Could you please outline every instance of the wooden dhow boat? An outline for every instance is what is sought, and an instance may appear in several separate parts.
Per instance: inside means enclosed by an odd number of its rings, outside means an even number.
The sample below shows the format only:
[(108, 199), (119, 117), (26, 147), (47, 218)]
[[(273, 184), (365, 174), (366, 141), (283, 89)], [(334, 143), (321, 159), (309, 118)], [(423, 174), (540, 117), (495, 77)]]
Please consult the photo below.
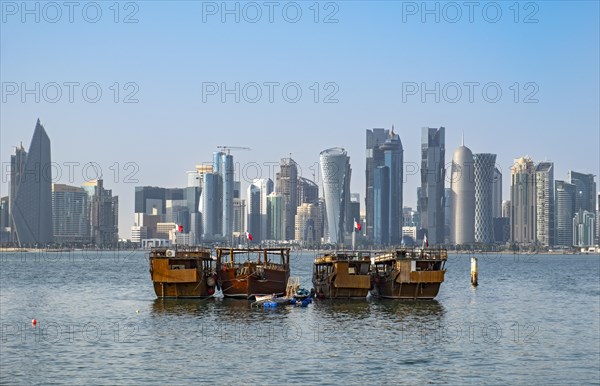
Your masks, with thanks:
[(216, 269), (216, 262), (213, 258), (209, 249), (197, 246), (178, 246), (171, 248), (153, 248), (149, 254), (150, 273), (156, 295), (160, 298), (205, 298), (214, 295), (217, 280)]
[(218, 283), (225, 297), (229, 297), (249, 299), (262, 296), (283, 296), (286, 292), (286, 287), (290, 274), (289, 262), (290, 248), (216, 248), (217, 262)]
[(395, 299), (423, 299), (430, 300), (435, 298), (438, 294), (441, 284), (444, 280), (445, 274), (445, 264), (447, 260), (447, 249), (420, 248), (418, 249), (400, 249), (393, 251), (381, 253), (374, 257), (374, 263), (371, 271), (373, 286), (371, 293), (375, 297)]
[(371, 284), (370, 268), (371, 264), (371, 256), (369, 252), (342, 251), (338, 251), (315, 258), (313, 268), (313, 275), (312, 280), (316, 297), (320, 298), (335, 299), (360, 299), (365, 298), (368, 294)]

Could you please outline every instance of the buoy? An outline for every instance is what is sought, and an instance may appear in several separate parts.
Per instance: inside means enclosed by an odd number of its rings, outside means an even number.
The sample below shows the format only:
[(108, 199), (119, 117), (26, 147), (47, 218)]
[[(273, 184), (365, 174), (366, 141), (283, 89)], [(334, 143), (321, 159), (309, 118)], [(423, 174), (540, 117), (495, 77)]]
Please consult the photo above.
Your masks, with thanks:
[(471, 284), (474, 286), (478, 286), (478, 261), (477, 257), (473, 256), (471, 258)]
[(36, 319), (32, 319), (31, 324), (32, 322), (32, 326), (36, 326), (37, 324), (37, 320)]
[(135, 311), (137, 312), (135, 313), (138, 313), (139, 315), (140, 311), (139, 309)]

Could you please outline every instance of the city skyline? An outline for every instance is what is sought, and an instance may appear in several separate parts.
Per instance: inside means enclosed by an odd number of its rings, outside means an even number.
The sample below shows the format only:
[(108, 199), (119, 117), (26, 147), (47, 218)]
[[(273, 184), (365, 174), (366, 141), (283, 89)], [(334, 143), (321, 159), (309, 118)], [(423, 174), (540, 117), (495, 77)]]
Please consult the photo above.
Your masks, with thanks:
[[(508, 198), (510, 169), (513, 159), (522, 155), (555, 162), (554, 178), (566, 180), (568, 169), (599, 175), (599, 42), (598, 2), (540, 2), (537, 23), (523, 23), (524, 11), (516, 24), (508, 3), (502, 5), (502, 20), (494, 24), (478, 18), (471, 24), (464, 9), (460, 23), (439, 22), (429, 15), (424, 24), (418, 15), (403, 18), (401, 2), (385, 2), (376, 7), (364, 2), (340, 2), (335, 23), (322, 23), (326, 10), (321, 10), (321, 23), (315, 23), (307, 3), (300, 23), (289, 23), (278, 17), (272, 24), (264, 17), (259, 23), (235, 22), (230, 16), (224, 24), (217, 14), (202, 21), (202, 3), (182, 2), (166, 6), (160, 2), (139, 3), (138, 23), (114, 23), (107, 2), (101, 22), (91, 24), (80, 18), (69, 24), (65, 8), (60, 23), (35, 22), (30, 15), (24, 24), (19, 15), (9, 16), (2, 26), (0, 53), (4, 88), (0, 119), (0, 158), (5, 164), (14, 147), (29, 141), (32, 124), (39, 116), (52, 140), (53, 161), (62, 166), (62, 178), (54, 182), (77, 185), (83, 182), (82, 169), (87, 162), (99, 163), (125, 214), (133, 209), (132, 185), (185, 186), (185, 171), (208, 160), (219, 145), (248, 146), (254, 150), (234, 154), (239, 164), (259, 163), (266, 171), (290, 153), (302, 169), (302, 176), (310, 179), (322, 148), (344, 147), (353, 160), (354, 173), (351, 190), (364, 196), (364, 129), (393, 126), (404, 144), (404, 164), (420, 163), (420, 127), (446, 127), (446, 145), (449, 150), (458, 147), (463, 131), (469, 147), (495, 153), (503, 178), (503, 196)], [(254, 104), (230, 95), (224, 104), (220, 94), (202, 96), (203, 84), (224, 83), (230, 90), (238, 81), (242, 87), (254, 82), (262, 86), (262, 100)], [(419, 177), (407, 174), (403, 204), (415, 208)], [(296, 82), (302, 87), (302, 101), (290, 104), (281, 97), (282, 84)], [(95, 104), (82, 99), (82, 86), (94, 82), (102, 88), (102, 99)], [(495, 83), (501, 87), (502, 99), (494, 104), (481, 98), (483, 85)], [(62, 86), (62, 100), (52, 104), (52, 81)], [(264, 82), (281, 83), (271, 104)], [(65, 82), (79, 83), (71, 103)], [(465, 83), (479, 83), (471, 103)], [(45, 44), (39, 37), (73, 43), (62, 46)], [(22, 95), (21, 89), (34, 90), (39, 81), (39, 103), (35, 94)], [(456, 104), (451, 101), (458, 84), (463, 96)], [(0, 187), (1, 196), (9, 194), (6, 179)], [(420, 89), (414, 96), (407, 92), (407, 84)], [(422, 90), (435, 89), (437, 81), (439, 93), (426, 95)], [(16, 84), (19, 90), (13, 95), (9, 90)], [(336, 101), (323, 102), (330, 93)], [(69, 181), (69, 170), (74, 171), (74, 181)], [(157, 59), (155, 47), (163, 51)], [(120, 230), (130, 224), (122, 220)], [(313, 102), (318, 88), (318, 103)]]
[[(203, 183), (210, 182), (210, 179), (201, 177), (203, 172), (209, 172), (214, 176), (219, 177), (221, 182), (224, 178), (220, 176), (221, 171), (225, 170), (225, 166), (229, 171), (227, 174), (231, 180), (230, 184), (235, 184), (237, 191), (236, 195), (237, 205), (242, 205), (246, 208), (251, 208), (248, 205), (249, 200), (245, 200), (240, 198), (241, 183), (238, 180), (240, 174), (236, 167), (237, 165), (239, 168), (239, 162), (236, 162), (231, 155), (227, 155), (221, 151), (213, 152), (213, 159), (212, 163), (206, 162), (196, 166), (197, 170), (193, 172), (187, 170), (186, 174), (188, 190), (190, 186), (195, 186), (199, 187), (199, 192), (202, 191)], [(580, 196), (577, 202), (584, 202), (585, 204), (584, 208), (589, 210), (590, 205), (595, 205), (594, 197), (596, 186), (594, 177), (590, 174), (577, 171), (569, 170), (568, 174), (569, 180), (574, 180), (580, 187), (578, 191)], [(494, 184), (485, 188), (490, 190), (485, 195), (489, 197), (486, 200), (489, 213), (486, 222), (486, 231), (489, 236), (484, 240), (493, 241), (493, 233), (496, 231), (495, 218), (491, 216), (491, 206), (490, 208), (492, 198), (497, 201), (498, 197), (493, 198), (494, 194), (493, 190), (498, 186), (496, 178), (499, 172), (497, 169), (497, 164), (490, 163), (494, 159), (490, 159), (487, 169), (485, 180), (491, 180), (493, 174)], [(303, 177), (298, 173), (294, 171), (294, 186), (298, 186), (293, 190), (296, 192), (295, 202), (299, 203), (295, 210), (303, 203), (297, 200), (303, 195), (316, 196), (320, 195), (323, 185), (322, 178), (319, 185), (308, 179)], [(174, 205), (188, 205), (187, 212), (188, 213), (192, 214), (193, 218), (186, 218), (186, 220), (180, 220), (179, 223), (184, 223), (186, 229), (192, 229), (193, 235), (200, 226), (205, 230), (210, 228), (206, 228), (206, 224), (200, 224), (200, 215), (197, 216), (193, 214), (196, 209), (201, 206), (203, 201), (200, 195), (200, 203), (188, 203), (184, 200), (173, 204)], [(278, 186), (272, 182), (273, 186), (271, 189), (282, 189), (281, 180), (279, 182), (281, 170), (285, 170), (290, 164), (299, 169), (301, 168), (293, 159), (284, 157), (279, 162), (279, 170), (272, 168), (271, 172), (276, 178), (279, 184)], [(228, 229), (226, 229), (222, 219), (224, 218), (227, 212), (223, 206), (224, 197), (216, 210), (221, 213), (220, 216), (208, 216), (214, 221), (218, 221), (213, 225), (222, 231), (216, 234), (219, 234), (224, 237), (225, 234), (231, 234)], [(261, 213), (260, 217), (265, 219), (261, 220), (260, 230), (257, 234), (260, 235), (263, 229), (270, 231), (267, 224), (267, 219), (269, 216), (267, 205), (267, 197), (270, 192), (265, 196), (263, 198), (261, 193)], [(133, 228), (138, 225), (137, 220), (133, 222), (134, 227), (131, 227), (131, 222), (124, 228), (119, 228), (119, 237), (123, 239), (129, 239), (133, 233), (139, 231)], [(379, 130), (388, 138), (380, 145), (383, 145), (387, 142), (389, 142), (390, 132), (398, 139), (400, 148), (402, 152), (402, 145), (400, 136), (394, 133), (393, 125), (392, 130), (382, 129), (366, 129), (367, 133)], [(446, 164), (446, 180), (445, 185), (446, 195), (450, 193), (451, 180), (453, 180), (455, 176), (451, 176), (451, 164)], [(552, 244), (547, 242), (549, 240), (553, 240), (555, 232), (554, 229), (550, 229), (545, 233), (550, 232), (552, 233), (544, 238), (536, 229), (534, 231), (538, 240), (544, 241), (544, 244)], [(352, 194), (361, 196), (360, 205), (362, 214), (366, 211), (365, 202), (366, 204), (365, 193), (367, 189), (366, 186), (362, 192), (351, 192)], [(238, 228), (242, 226), (246, 220), (243, 210), (241, 213), (238, 208), (237, 217), (241, 215), (245, 218), (242, 220), (237, 219)], [(547, 164), (552, 164), (552, 169), (554, 169), (554, 164), (546, 161), (540, 161), (534, 164), (534, 168), (537, 168)], [(446, 238), (452, 240), (454, 236), (452, 229), (446, 229)], [(219, 191), (215, 192), (217, 197), (218, 197), (220, 193), (225, 193), (223, 186), (223, 182), (217, 187)], [(310, 193), (312, 187), (308, 186), (309, 189), (308, 193), (304, 191), (306, 187), (307, 184), (314, 186), (316, 191), (314, 193)], [(450, 201), (446, 210), (446, 217), (453, 211)], [(294, 233), (293, 231), (291, 237), (282, 237), (282, 240), (286, 239), (290, 240), (294, 238), (296, 230), (293, 226)], [(445, 219), (446, 227), (450, 226), (452, 228), (452, 219)], [(320, 176), (312, 169), (313, 174), (312, 178), (319, 180)], [(119, 223), (124, 223), (123, 216), (118, 217)], [(234, 214), (233, 204), (230, 208), (231, 216)], [(547, 182), (552, 186), (551, 190), (554, 191), (553, 181)], [(474, 161), (473, 169), (477, 169), (477, 161)], [(401, 207), (411, 207), (411, 204), (405, 204)], [(282, 220), (281, 226), (285, 226), (285, 220)], [(585, 192), (585, 202), (581, 196)], [(84, 181), (83, 186), (89, 183), (89, 181)], [(554, 215), (550, 214), (552, 217), (552, 223), (554, 222)], [(477, 176), (474, 176), (475, 183), (478, 179)], [(595, 213), (595, 206), (593, 211), (591, 209), (590, 213)], [(382, 152), (381, 156), (383, 161), (384, 152)], [(54, 183), (57, 185), (70, 185), (68, 184), (60, 184)], [(306, 202), (314, 202), (314, 196), (313, 199)], [(187, 189), (185, 188), (170, 188), (173, 189)], [(482, 239), (478, 239), (475, 241), (485, 241)], [(553, 224), (548, 224), (549, 227), (553, 227)], [(173, 206), (172, 210), (176, 210), (177, 208)], [(510, 198), (509, 197), (503, 195), (503, 198)], [(369, 142), (369, 138), (367, 135), (367, 143)], [(235, 232), (240, 233), (239, 228)], [(489, 155), (483, 154), (482, 156), (491, 156)], [(573, 214), (578, 211), (574, 209)], [(131, 230), (131, 234), (126, 230)], [(373, 240), (370, 236), (368, 240)], [(194, 240), (199, 241), (199, 239), (194, 238)], [(397, 239), (396, 241), (391, 243), (398, 243)], [(368, 161), (368, 151), (367, 156), (367, 165)], [(214, 199), (215, 193), (212, 198), (208, 199)], [(247, 223), (246, 228), (250, 227)], [(200, 236), (205, 237), (204, 233)], [(322, 172), (320, 169), (316, 172)], [(168, 188), (159, 188), (162, 189), (170, 189)], [(259, 236), (259, 240), (263, 237)], [(233, 195), (233, 190), (230, 191)], [(216, 170), (215, 174), (212, 172)], [(253, 183), (257, 182), (255, 179)], [(510, 190), (510, 183), (508, 187)], [(447, 233), (451, 232), (449, 236)], [(424, 131), (426, 128), (422, 128)], [(535, 184), (535, 181), (531, 181)], [(299, 187), (305, 187), (302, 189)], [(42, 125), (38, 122), (40, 126)]]

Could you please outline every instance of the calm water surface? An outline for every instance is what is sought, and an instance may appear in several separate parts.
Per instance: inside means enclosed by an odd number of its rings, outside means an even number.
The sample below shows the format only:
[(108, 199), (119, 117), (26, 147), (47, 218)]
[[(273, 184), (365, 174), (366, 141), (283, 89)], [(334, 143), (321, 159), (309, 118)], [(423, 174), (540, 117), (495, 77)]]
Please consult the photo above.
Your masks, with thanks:
[[(480, 255), (479, 288), (472, 288), (469, 281), (469, 255), (449, 255), (446, 280), (436, 301), (420, 302), (377, 301), (318, 301), (305, 308), (252, 309), (246, 300), (157, 300), (150, 283), (147, 260), (143, 252), (79, 252), (65, 253), (1, 253), (0, 258), (0, 384), (179, 384), (200, 383), (229, 384), (558, 384), (600, 384), (600, 257), (596, 255)], [(313, 253), (298, 253), (292, 255), (292, 275), (300, 276), (302, 284), (309, 288)], [(39, 321), (35, 328), (30, 324), (33, 317)]]

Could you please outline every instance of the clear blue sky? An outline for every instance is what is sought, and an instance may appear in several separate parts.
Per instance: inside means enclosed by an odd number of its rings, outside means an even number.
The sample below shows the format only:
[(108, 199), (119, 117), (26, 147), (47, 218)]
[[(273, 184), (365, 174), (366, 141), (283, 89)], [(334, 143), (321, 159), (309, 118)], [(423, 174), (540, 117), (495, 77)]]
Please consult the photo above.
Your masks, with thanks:
[[(239, 3), (240, 23), (221, 9), (221, 2), (178, 1), (121, 2), (118, 17), (111, 2), (99, 3), (102, 13), (95, 24), (96, 9), (84, 1), (74, 8), (72, 24), (67, 6), (59, 11), (46, 3), (27, 2), (32, 14), (23, 11), (21, 2), (1, 2), (0, 75), (3, 87), (0, 120), (0, 161), (6, 165), (15, 145), (22, 141), (27, 148), (38, 116), (51, 138), (53, 160), (60, 165), (76, 161), (74, 181), (70, 181), (66, 167), (56, 182), (81, 184), (83, 164), (94, 161), (102, 167), (106, 185), (120, 196), (120, 236), (128, 238), (133, 216), (133, 194), (135, 185), (186, 186), (185, 171), (209, 160), (217, 145), (249, 146), (253, 151), (234, 152), (236, 163), (272, 163), (291, 153), (309, 179), (321, 149), (337, 146), (347, 148), (353, 169), (352, 188), (364, 198), (365, 128), (394, 126), (404, 145), (405, 162), (419, 163), (421, 126), (446, 127), (446, 158), (449, 162), (464, 130), (466, 144), (475, 152), (497, 152), (506, 196), (512, 159), (525, 155), (555, 162), (555, 179), (565, 179), (568, 169), (600, 175), (599, 24), (600, 14), (598, 1), (566, 2), (520, 2), (518, 16), (513, 2), (478, 2), (471, 17), (463, 3), (427, 2), (428, 9), (439, 7), (439, 24), (433, 14), (424, 13), (421, 2), (320, 2), (317, 24), (313, 2), (276, 2), (271, 24), (268, 7), (257, 1), (262, 13), (258, 18), (255, 7)], [(217, 82), (231, 88), (255, 82), (261, 85), (262, 97), (256, 104), (245, 101), (255, 97), (255, 87), (247, 86), (239, 104), (231, 94), (223, 104), (218, 91), (216, 95), (203, 94), (203, 84)], [(297, 83), (303, 92), (300, 101), (292, 104), (284, 99), (279, 85), (270, 104), (265, 82)], [(419, 176), (409, 176), (405, 185), (405, 205), (415, 206)], [(82, 98), (82, 85), (96, 82), (103, 92), (97, 104)], [(499, 101), (493, 104), (482, 97), (482, 85), (494, 85), (503, 91)], [(440, 85), (440, 103), (431, 94), (421, 101), (421, 85), (433, 89), (437, 81)], [(40, 82), (40, 102), (36, 103), (34, 94), (23, 95), (22, 85), (32, 89)], [(134, 168), (124, 169), (127, 162), (137, 164), (136, 184), (125, 178)], [(73, 104), (69, 102), (67, 82), (76, 82)], [(479, 82), (470, 102), (466, 82)], [(454, 84), (461, 85), (462, 96), (455, 104), (449, 101), (456, 97)], [(9, 181), (3, 176), (0, 194), (7, 195)], [(126, 96), (135, 90), (136, 103), (122, 103)], [(322, 103), (326, 96), (333, 91), (338, 103)], [(319, 82), (318, 104), (314, 102), (313, 83)], [(290, 22), (296, 15), (296, 3), (303, 12), (297, 23)], [(121, 90), (115, 104), (113, 86), (117, 81)], [(54, 82), (61, 85), (62, 96), (56, 98)], [(406, 93), (414, 83), (420, 88), (414, 95)], [(495, 98), (495, 88), (489, 88), (486, 98)], [(127, 16), (137, 19), (138, 23), (122, 23)], [(90, 87), (87, 96), (94, 99), (94, 87)], [(115, 181), (115, 162), (121, 170)], [(338, 23), (324, 23), (329, 15)], [(515, 104), (515, 82), (520, 90)], [(528, 96), (538, 103), (523, 103)], [(295, 97), (291, 87), (287, 97)]]

